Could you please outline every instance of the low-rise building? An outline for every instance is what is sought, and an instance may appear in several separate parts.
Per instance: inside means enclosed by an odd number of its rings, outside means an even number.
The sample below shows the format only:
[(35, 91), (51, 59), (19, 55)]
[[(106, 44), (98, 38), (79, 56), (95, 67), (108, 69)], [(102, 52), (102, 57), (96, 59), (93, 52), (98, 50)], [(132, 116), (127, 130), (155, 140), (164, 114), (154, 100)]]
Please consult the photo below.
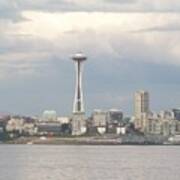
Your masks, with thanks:
[(174, 114), (175, 119), (179, 121), (180, 121), (180, 108), (176, 108), (172, 109), (172, 110)]
[(24, 118), (20, 117), (12, 117), (7, 123), (6, 127), (6, 131), (9, 133), (21, 134), (28, 135), (34, 135), (38, 132), (37, 131), (35, 127), (35, 123), (32, 121), (30, 121)]
[(22, 118), (11, 118), (8, 122), (6, 126), (6, 131), (9, 132), (19, 132), (17, 133), (22, 134), (23, 130), (24, 123), (24, 119)]
[(92, 126), (95, 127), (106, 127), (107, 123), (107, 115), (106, 111), (98, 110), (94, 110), (93, 114), (92, 115)]
[(176, 120), (176, 134), (180, 134), (180, 121), (178, 120)]
[(116, 109), (110, 109), (107, 113), (107, 118), (108, 124), (115, 124), (115, 125), (119, 124), (123, 124), (123, 114), (122, 110)]
[(154, 113), (150, 113), (148, 116), (144, 116), (143, 121), (140, 122), (143, 122), (143, 128), (141, 128), (141, 132), (143, 132), (145, 134), (161, 135), (166, 136), (174, 135), (176, 132), (176, 122), (174, 118), (173, 113), (169, 111), (163, 111), (158, 114)]
[(36, 124), (37, 130), (37, 134), (40, 135), (60, 135), (61, 133), (61, 124), (56, 122), (47, 122), (49, 123), (45, 122), (40, 122)]

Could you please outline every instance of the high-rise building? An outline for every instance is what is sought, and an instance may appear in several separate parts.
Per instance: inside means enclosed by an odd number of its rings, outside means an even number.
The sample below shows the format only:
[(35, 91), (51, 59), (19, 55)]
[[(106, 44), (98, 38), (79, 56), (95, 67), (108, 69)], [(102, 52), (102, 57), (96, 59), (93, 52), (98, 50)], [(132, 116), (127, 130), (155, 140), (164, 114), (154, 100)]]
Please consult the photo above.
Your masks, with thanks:
[(147, 115), (150, 111), (149, 106), (149, 93), (147, 91), (141, 90), (139, 92), (138, 90), (135, 94), (134, 104), (135, 102), (134, 106), (135, 116), (136, 118), (140, 118), (142, 114), (147, 113)]
[(134, 101), (134, 108), (135, 124), (135, 128), (138, 129), (143, 130), (145, 127), (146, 123), (145, 121), (150, 111), (149, 104), (149, 93), (146, 91), (142, 90), (135, 92)]
[(85, 112), (84, 107), (83, 95), (82, 86), (82, 64), (87, 58), (84, 54), (80, 53), (76, 53), (72, 58), (75, 63), (76, 75), (76, 79), (75, 94), (73, 108), (72, 126), (72, 135), (80, 135), (86, 132)]

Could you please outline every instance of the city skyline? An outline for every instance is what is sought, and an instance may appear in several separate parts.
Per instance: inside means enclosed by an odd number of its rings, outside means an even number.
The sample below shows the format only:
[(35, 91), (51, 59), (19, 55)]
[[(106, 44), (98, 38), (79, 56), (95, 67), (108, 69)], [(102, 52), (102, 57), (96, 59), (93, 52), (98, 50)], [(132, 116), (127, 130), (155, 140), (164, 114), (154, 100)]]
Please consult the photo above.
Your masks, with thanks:
[(67, 115), (71, 113), (72, 109), (72, 100), (74, 96), (74, 67), (69, 60), (70, 56), (77, 52), (82, 51), (90, 58), (85, 67), (84, 78), (85, 76), (84, 89), (86, 91), (85, 104), (88, 114), (94, 109), (107, 109), (114, 108), (121, 109), (127, 114), (133, 114), (133, 95), (136, 90), (143, 89), (149, 91), (151, 95), (151, 104), (152, 110), (156, 111), (173, 108), (180, 107), (180, 82), (179, 78), (180, 74), (180, 45), (179, 41), (180, 33), (179, 25), (180, 15), (180, 9), (179, 2), (175, 0), (173, 4), (167, 0), (153, 1), (149, 2), (145, 0), (120, 1), (110, 0), (102, 0), (100, 4), (95, 1), (88, 2), (75, 0), (69, 1), (53, 1), (55, 5), (49, 1), (23, 2), (18, 0), (12, 1), (2, 0), (0, 3), (0, 52), (0, 96), (1, 103), (0, 112), (30, 115), (39, 115), (46, 109), (54, 109), (61, 115)]
[(113, 180), (117, 179), (128, 180), (134, 179), (149, 180), (155, 179), (162, 180), (179, 180), (180, 174), (179, 150), (180, 140), (180, 0), (32, 0), (0, 0), (0, 147), (0, 168), (1, 180), (62, 180), (80, 180)]

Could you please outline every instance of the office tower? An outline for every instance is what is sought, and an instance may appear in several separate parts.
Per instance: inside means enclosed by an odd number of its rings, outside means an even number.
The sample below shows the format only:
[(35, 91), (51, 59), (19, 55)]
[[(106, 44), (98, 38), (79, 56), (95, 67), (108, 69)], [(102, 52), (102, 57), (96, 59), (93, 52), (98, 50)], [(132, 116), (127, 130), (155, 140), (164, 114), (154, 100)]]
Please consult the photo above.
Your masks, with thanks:
[(149, 93), (147, 91), (139, 90), (141, 91), (137, 91), (135, 94), (134, 101), (134, 106), (135, 116), (136, 118), (140, 118), (142, 115), (142, 114), (146, 113), (144, 114), (148, 114), (150, 110), (149, 109)]
[(134, 108), (135, 124), (135, 128), (138, 129), (143, 132), (145, 130), (148, 116), (150, 111), (149, 106), (149, 93), (146, 91), (142, 90), (135, 92), (134, 101)]

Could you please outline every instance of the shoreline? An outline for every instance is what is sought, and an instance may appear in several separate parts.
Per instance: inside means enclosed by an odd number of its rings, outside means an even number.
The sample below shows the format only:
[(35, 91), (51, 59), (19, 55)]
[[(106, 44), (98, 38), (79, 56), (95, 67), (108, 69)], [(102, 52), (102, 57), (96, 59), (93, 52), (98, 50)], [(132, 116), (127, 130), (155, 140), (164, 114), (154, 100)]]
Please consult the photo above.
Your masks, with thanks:
[(33, 137), (29, 138), (20, 138), (13, 140), (6, 141), (1, 143), (0, 145), (6, 144), (13, 145), (36, 145), (87, 145), (98, 146), (102, 145), (117, 146), (124, 146), (128, 145), (135, 146), (159, 146), (157, 145), (164, 146), (179, 146), (180, 144), (180, 142), (163, 142), (159, 143), (147, 142), (123, 142), (121, 138), (113, 139), (104, 138), (90, 137), (53, 137), (49, 138), (43, 137), (45, 138)]

